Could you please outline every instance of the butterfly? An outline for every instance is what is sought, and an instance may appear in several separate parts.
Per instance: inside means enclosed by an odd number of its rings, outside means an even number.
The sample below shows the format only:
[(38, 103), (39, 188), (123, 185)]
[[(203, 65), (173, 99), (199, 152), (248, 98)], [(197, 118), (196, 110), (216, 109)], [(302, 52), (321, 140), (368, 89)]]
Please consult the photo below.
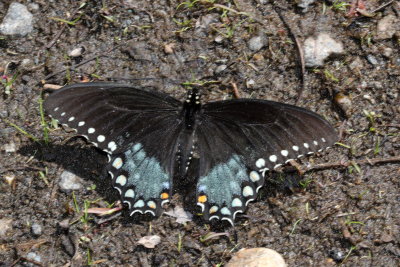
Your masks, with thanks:
[(61, 124), (72, 128), (108, 155), (107, 170), (112, 179), (113, 187), (119, 191), (122, 200), (129, 208), (130, 215), (137, 213), (148, 213), (156, 217), (162, 213), (164, 204), (169, 202), (174, 190), (173, 178), (185, 179), (190, 174), (195, 182), (188, 185), (194, 192), (194, 202), (200, 207), (202, 216), (207, 221), (216, 220), (227, 220), (233, 225), (236, 214), (244, 212), (249, 202), (255, 199), (258, 191), (264, 184), (268, 172), (294, 159), (323, 150), (336, 142), (337, 134), (332, 126), (320, 116), (304, 108), (277, 102), (255, 99), (240, 99), (211, 102), (201, 105), (199, 88), (190, 89), (184, 102), (160, 92), (140, 89), (129, 85), (101, 82), (70, 84), (50, 94), (44, 104), (46, 112)]

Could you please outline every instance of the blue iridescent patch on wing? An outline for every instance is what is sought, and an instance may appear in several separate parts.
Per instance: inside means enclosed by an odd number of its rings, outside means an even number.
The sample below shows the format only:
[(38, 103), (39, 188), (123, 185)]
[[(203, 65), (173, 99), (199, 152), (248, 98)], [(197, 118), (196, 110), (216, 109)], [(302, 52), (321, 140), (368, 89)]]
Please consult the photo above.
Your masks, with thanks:
[(160, 206), (168, 200), (170, 188), (169, 176), (166, 171), (162, 168), (159, 160), (153, 157), (149, 157), (140, 143), (136, 143), (123, 153), (116, 155), (111, 158), (109, 172), (113, 180), (114, 187), (119, 191), (122, 197), (123, 201), (129, 205), (132, 214), (137, 212), (142, 213), (149, 213), (156, 215), (160, 209)]
[(201, 207), (206, 216), (210, 219), (216, 218), (230, 221), (232, 223), (235, 216), (238, 212), (243, 212), (248, 202), (255, 199), (256, 191), (247, 171), (247, 168), (242, 158), (235, 154), (225, 163), (219, 163), (210, 170), (209, 173), (199, 178), (197, 188), (197, 205)]

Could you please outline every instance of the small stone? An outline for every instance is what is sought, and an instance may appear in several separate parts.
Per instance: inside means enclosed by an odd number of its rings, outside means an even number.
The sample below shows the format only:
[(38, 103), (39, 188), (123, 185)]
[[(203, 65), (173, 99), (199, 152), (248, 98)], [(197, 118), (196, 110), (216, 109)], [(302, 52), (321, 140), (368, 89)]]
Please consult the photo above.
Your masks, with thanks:
[(361, 58), (360, 57), (356, 57), (349, 65), (349, 68), (352, 70), (359, 70), (363, 68), (363, 63)]
[(393, 241), (394, 239), (392, 235), (387, 233), (383, 233), (381, 236), (381, 239), (380, 239), (382, 243), (388, 243)]
[(69, 56), (72, 57), (78, 57), (82, 55), (85, 50), (85, 48), (83, 47), (77, 47), (79, 48), (75, 48), (68, 53)]
[(21, 63), (21, 67), (25, 69), (28, 69), (34, 66), (34, 64), (32, 60), (28, 58), (26, 58), (22, 60)]
[(0, 219), (0, 238), (1, 238), (5, 237), (6, 233), (10, 230), (12, 229), (12, 221), (13, 223), (12, 219)]
[[(34, 252), (29, 252), (26, 256), (27, 259), (30, 260), (40, 263), (41, 263), (41, 256)], [(25, 262), (24, 264), (25, 266), (32, 267), (37, 266), (37, 265), (31, 262)]]
[(382, 18), (382, 19), (378, 21), (375, 39), (378, 40), (388, 39), (392, 38), (395, 33), (396, 33), (396, 24), (397, 26), (399, 24), (399, 20), (393, 15), (389, 15)]
[(161, 242), (161, 238), (160, 237), (156, 235), (151, 235), (153, 236), (145, 236), (141, 238), (138, 242), (140, 244), (147, 248), (153, 248)]
[(187, 212), (180, 206), (176, 206), (175, 208), (169, 211), (164, 212), (165, 214), (170, 216), (176, 218), (176, 222), (180, 224), (184, 224), (188, 222), (192, 221), (192, 217), (193, 217), (191, 213)]
[(9, 144), (5, 144), (3, 147), (4, 151), (7, 153), (12, 153), (16, 151), (16, 147), (15, 143), (7, 143)]
[(246, 87), (250, 89), (251, 88), (255, 85), (255, 81), (253, 79), (250, 79), (246, 80)]
[(225, 266), (228, 267), (241, 267), (245, 266), (248, 267), (285, 267), (287, 266), (283, 258), (279, 253), (274, 250), (266, 248), (251, 248), (249, 249), (243, 249), (236, 253), (232, 258)]
[(389, 47), (383, 47), (379, 49), (383, 56), (384, 56), (389, 59), (392, 57), (393, 53), (393, 49)]
[(4, 178), (8, 185), (12, 186), (15, 180), (16, 176), (13, 174), (7, 174), (9, 175), (4, 175)]
[(368, 56), (367, 54), (367, 59), (369, 63), (371, 63), (373, 65), (378, 65), (379, 63), (378, 61), (373, 55), (369, 54)]
[(219, 35), (215, 37), (214, 41), (217, 43), (222, 43), (222, 42), (224, 38), (223, 36)]
[(40, 8), (39, 4), (35, 3), (29, 3), (28, 6), (29, 9), (33, 11), (38, 11)]
[(215, 71), (215, 74), (218, 74), (224, 71), (227, 67), (227, 65), (220, 65), (215, 69), (214, 73)]
[(333, 39), (326, 33), (321, 33), (316, 37), (310, 37), (305, 40), (304, 45), (304, 51), (305, 65), (308, 67), (314, 67), (323, 66), (324, 62), (330, 55), (335, 54), (340, 54), (344, 52), (342, 43), (338, 42)]
[(339, 262), (340, 262), (344, 259), (345, 255), (342, 251), (338, 250), (332, 250), (329, 253), (329, 255), (334, 261)]
[(346, 95), (342, 93), (335, 94), (334, 101), (339, 108), (348, 116), (349, 116), (350, 112), (352, 109), (352, 102), (349, 96)]
[(42, 227), (41, 225), (37, 223), (33, 223), (31, 227), (32, 234), (36, 236), (40, 236), (42, 233)]
[(303, 12), (307, 12), (308, 11), (309, 5), (313, 4), (316, 1), (314, 0), (300, 0), (297, 5), (299, 7), (303, 9)]
[(24, 36), (33, 31), (33, 15), (30, 13), (25, 5), (16, 2), (12, 2), (9, 8), (6, 15), (3, 20), (2, 24), (0, 24), (0, 32), (5, 35), (17, 35)]
[(59, 226), (63, 229), (65, 230), (69, 229), (70, 225), (70, 223), (68, 219), (64, 219), (63, 221), (59, 222)]
[(175, 45), (174, 43), (171, 43), (164, 45), (164, 52), (167, 54), (173, 54), (174, 52)]
[(71, 190), (78, 190), (82, 188), (83, 187), (81, 183), (81, 178), (70, 172), (66, 171), (64, 171), (61, 175), (60, 181), (59, 182), (60, 190), (64, 192), (68, 192)]
[(263, 48), (267, 43), (267, 39), (265, 35), (260, 35), (251, 38), (248, 43), (249, 48), (254, 52), (256, 52)]

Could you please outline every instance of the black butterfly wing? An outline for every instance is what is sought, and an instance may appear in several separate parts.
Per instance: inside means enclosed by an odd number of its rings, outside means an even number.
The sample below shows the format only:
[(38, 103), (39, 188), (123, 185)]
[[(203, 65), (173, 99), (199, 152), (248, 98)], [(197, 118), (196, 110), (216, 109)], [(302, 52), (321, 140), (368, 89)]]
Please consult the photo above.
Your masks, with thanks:
[(109, 154), (109, 164), (107, 168), (113, 180), (113, 185), (121, 194), (122, 200), (129, 205), (131, 214), (148, 212), (154, 215), (160, 215), (162, 202), (168, 201), (171, 194), (173, 170), (173, 163), (177, 142), (176, 138), (181, 128), (179, 117), (181, 102), (165, 94), (140, 90), (130, 86), (111, 83), (83, 83), (67, 86), (54, 92), (45, 100), (45, 109), (50, 116), (76, 130), (78, 134), (83, 136), (98, 147)]
[(295, 106), (270, 101), (260, 100), (243, 99), (214, 102), (204, 105), (197, 132), (198, 149), (200, 154), (200, 170), (197, 188), (197, 204), (202, 207), (205, 218), (210, 220), (216, 218), (233, 222), (236, 214), (244, 211), (248, 203), (256, 198), (257, 191), (264, 183), (265, 173), (293, 159), (322, 150), (337, 141), (337, 134), (330, 124), (314, 112)]

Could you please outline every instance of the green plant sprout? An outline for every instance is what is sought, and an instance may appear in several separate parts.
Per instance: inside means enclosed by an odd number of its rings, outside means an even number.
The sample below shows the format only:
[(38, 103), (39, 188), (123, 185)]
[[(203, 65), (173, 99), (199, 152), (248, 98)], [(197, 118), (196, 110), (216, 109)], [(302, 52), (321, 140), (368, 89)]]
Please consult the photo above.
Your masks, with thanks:
[(311, 178), (308, 178), (301, 180), (299, 183), (302, 188), (305, 189), (313, 182), (313, 179)]
[(296, 221), (293, 226), (291, 232), (290, 231), (289, 236), (293, 235), (294, 232), (297, 227), (297, 226), (302, 220), (303, 219), (300, 219), (296, 220)]
[(48, 169), (49, 168), (45, 167), (45, 171), (43, 172), (44, 171), (39, 171), (39, 176), (44, 182), (48, 187), (49, 185), (49, 183), (47, 177), (48, 173)]
[(339, 82), (339, 79), (334, 76), (330, 71), (325, 69), (323, 72), (325, 76), (328, 80), (332, 80), (334, 82)]
[(198, 4), (199, 0), (188, 0), (186, 1), (185, 1), (179, 4), (176, 8), (177, 10), (181, 7), (183, 6), (187, 9), (189, 9), (195, 6), (197, 2)]
[(173, 18), (173, 21), (182, 28), (180, 28), (180, 29), (174, 32), (178, 33), (184, 32), (192, 28), (191, 24), (192, 22), (192, 20), (183, 20), (182, 22), (178, 20)]
[(331, 7), (333, 10), (342, 11), (342, 12), (346, 11), (348, 6), (350, 6), (350, 4), (345, 1), (335, 0), (332, 5)]
[(30, 139), (36, 142), (39, 142), (39, 139), (32, 135), (27, 132), (15, 124), (5, 119), (5, 122), (16, 129), (18, 131)]
[(182, 236), (179, 232), (178, 236), (178, 240), (177, 249), (178, 253), (180, 253), (182, 248), (182, 244), (183, 234)]
[(73, 20), (72, 21), (60, 18), (54, 17), (50, 17), (50, 19), (60, 22), (65, 23), (71, 26), (75, 26), (80, 19), (81, 19), (81, 15), (79, 16), (77, 16), (79, 17)]

